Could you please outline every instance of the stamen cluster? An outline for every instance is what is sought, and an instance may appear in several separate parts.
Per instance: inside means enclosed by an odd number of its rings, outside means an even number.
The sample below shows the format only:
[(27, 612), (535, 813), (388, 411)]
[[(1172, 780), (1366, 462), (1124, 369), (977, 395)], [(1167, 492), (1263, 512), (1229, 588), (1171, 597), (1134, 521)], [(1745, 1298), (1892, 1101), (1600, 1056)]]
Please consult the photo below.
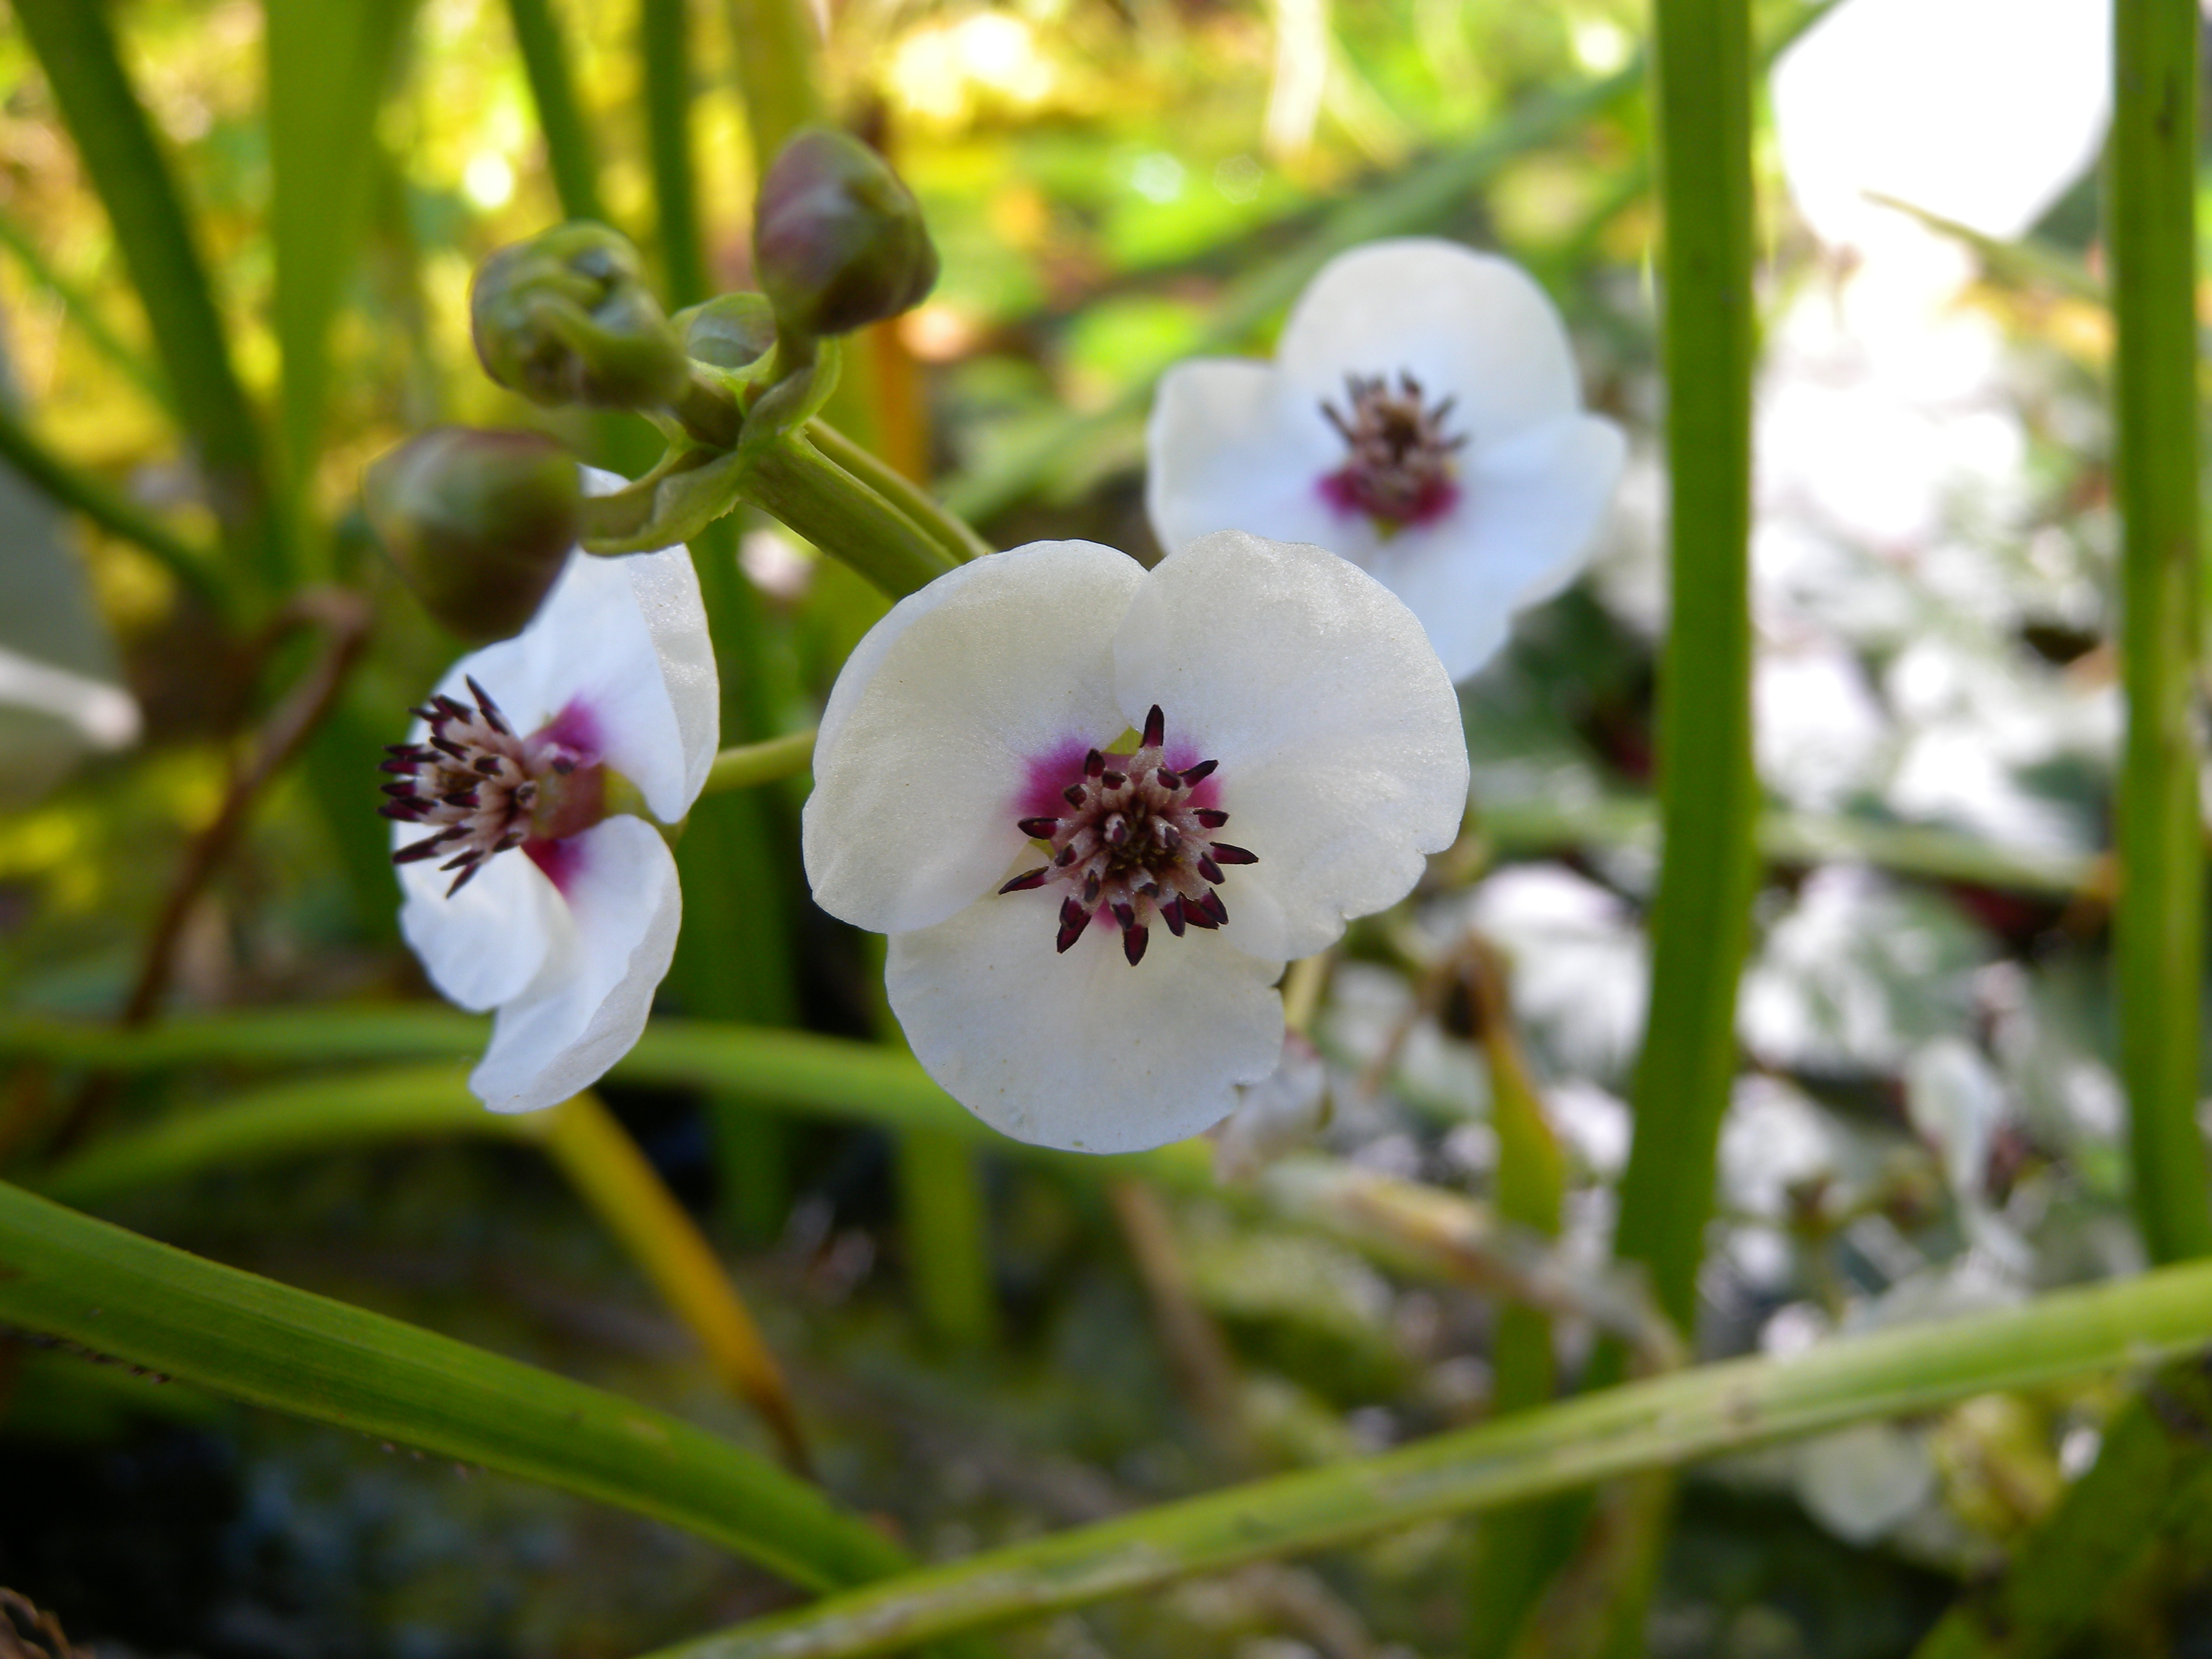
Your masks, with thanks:
[(1149, 711), (1138, 750), (1129, 756), (1091, 748), (1085, 757), (1081, 776), (1061, 792), (1068, 810), (1056, 817), (1027, 817), (1018, 821), (1023, 832), (1052, 847), (1051, 861), (1006, 882), (1001, 893), (1037, 889), (1059, 881), (1071, 889), (1060, 907), (1056, 946), (1062, 954), (1074, 945), (1102, 908), (1121, 929), (1124, 955), (1133, 967), (1145, 954), (1153, 915), (1179, 939), (1188, 926), (1210, 930), (1225, 924), (1229, 915), (1215, 887), (1225, 879), (1221, 866), (1255, 864), (1255, 854), (1212, 837), (1229, 816), (1218, 809), (1197, 805), (1193, 795), (1218, 765), (1212, 758), (1177, 770), (1165, 764), (1164, 711), (1156, 704)]
[(402, 865), (450, 854), (441, 871), (459, 871), (447, 894), (458, 893), (492, 855), (526, 845), (543, 816), (548, 777), (565, 778), (576, 770), (581, 757), (558, 742), (517, 737), (489, 694), (471, 677), (465, 679), (477, 707), (443, 694), (410, 712), (430, 725), (429, 737), (421, 743), (388, 745), (381, 770), (399, 775), (382, 788), (392, 798), (379, 811), (394, 820), (438, 826), (434, 835), (395, 851), (392, 862)]
[(1420, 384), (1409, 372), (1400, 372), (1398, 392), (1389, 390), (1387, 376), (1346, 375), (1349, 416), (1324, 400), (1322, 412), (1345, 441), (1348, 453), (1345, 466), (1324, 480), (1324, 489), (1338, 504), (1395, 526), (1424, 522), (1449, 508), (1456, 494), (1450, 457), (1468, 442), (1467, 435), (1447, 436), (1443, 425), (1456, 399), (1449, 395), (1429, 407)]

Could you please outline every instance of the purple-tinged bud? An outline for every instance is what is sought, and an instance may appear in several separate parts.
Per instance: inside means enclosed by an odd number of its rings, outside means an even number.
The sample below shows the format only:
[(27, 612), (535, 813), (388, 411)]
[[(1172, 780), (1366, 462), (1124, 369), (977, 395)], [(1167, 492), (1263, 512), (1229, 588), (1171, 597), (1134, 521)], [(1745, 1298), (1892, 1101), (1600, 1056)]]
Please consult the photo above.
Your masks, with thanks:
[(637, 250), (617, 233), (589, 221), (574, 221), (495, 252), (477, 269), (471, 295), (472, 331), (480, 360), (493, 380), (543, 405), (641, 409), (662, 407), (681, 397), (690, 373), (680, 338), (644, 279)]
[(575, 461), (557, 442), (538, 434), (446, 427), (424, 432), (373, 463), (363, 476), (363, 502), (371, 526), (404, 580), (432, 616), (465, 641), (477, 645), (513, 636), (531, 621), (579, 538), (581, 489)]
[(897, 314), (917, 304), (935, 283), (939, 264), (917, 204), (879, 155), (851, 136), (826, 127), (799, 130), (783, 148), (762, 182), (756, 207), (755, 268), (782, 328), (801, 336), (837, 335)]

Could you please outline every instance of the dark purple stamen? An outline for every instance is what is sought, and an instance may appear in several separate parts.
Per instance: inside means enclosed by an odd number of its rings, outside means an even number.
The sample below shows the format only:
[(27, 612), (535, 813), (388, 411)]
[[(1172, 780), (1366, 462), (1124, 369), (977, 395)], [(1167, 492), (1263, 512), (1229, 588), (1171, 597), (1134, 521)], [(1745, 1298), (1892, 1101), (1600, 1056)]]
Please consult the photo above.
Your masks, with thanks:
[(1401, 371), (1398, 389), (1393, 392), (1385, 376), (1346, 375), (1349, 416), (1324, 400), (1321, 411), (1347, 447), (1344, 466), (1321, 480), (1322, 493), (1341, 511), (1363, 513), (1379, 525), (1393, 529), (1431, 521), (1449, 508), (1458, 494), (1451, 457), (1468, 441), (1466, 434), (1449, 435), (1444, 428), (1455, 400), (1449, 396), (1432, 406), (1426, 405), (1422, 387), (1411, 374)]
[[(1120, 932), (1124, 956), (1133, 967), (1146, 954), (1154, 914), (1173, 938), (1182, 938), (1189, 927), (1212, 931), (1227, 921), (1227, 910), (1212, 888), (1224, 879), (1221, 865), (1256, 862), (1248, 850), (1211, 841), (1211, 833), (1229, 820), (1225, 811), (1198, 804), (1194, 793), (1218, 769), (1214, 759), (1173, 768), (1166, 764), (1164, 714), (1157, 704), (1147, 714), (1139, 749), (1129, 756), (1091, 748), (1081, 754), (1081, 780), (1058, 790), (1069, 810), (1057, 816), (1028, 815), (1015, 821), (1024, 835), (1052, 847), (1051, 862), (1008, 879), (1000, 892), (1036, 890), (1054, 881), (1068, 884), (1059, 913), (1056, 948), (1067, 951), (1101, 912), (1111, 917)], [(1048, 793), (1059, 781), (1048, 771), (1032, 787)], [(1071, 748), (1053, 766), (1073, 766), (1076, 756)]]

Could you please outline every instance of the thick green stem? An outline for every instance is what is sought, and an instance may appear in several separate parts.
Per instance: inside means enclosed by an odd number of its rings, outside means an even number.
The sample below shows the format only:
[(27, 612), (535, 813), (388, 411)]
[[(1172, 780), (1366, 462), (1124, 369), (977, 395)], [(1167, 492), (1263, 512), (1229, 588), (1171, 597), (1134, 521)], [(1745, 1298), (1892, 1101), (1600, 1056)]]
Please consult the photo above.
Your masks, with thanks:
[(816, 546), (845, 562), (895, 599), (915, 591), (954, 567), (945, 550), (899, 507), (823, 455), (802, 433), (793, 433), (765, 449), (747, 473), (743, 495)]
[(671, 309), (686, 307), (708, 297), (709, 287), (700, 227), (691, 146), (689, 0), (641, 0), (639, 30), (648, 150), (658, 215), (657, 234), (663, 275)]
[(1665, 848), (1655, 905), (1651, 1004), (1635, 1085), (1636, 1133), (1622, 1187), (1616, 1254), (1648, 1265), (1659, 1303), (1685, 1331), (1694, 1324), (1697, 1274), (1711, 1199), (1718, 1130), (1735, 1068), (1735, 1006), (1756, 872), (1757, 799), (1751, 740), (1748, 551), (1753, 330), (1750, 33), (1747, 0), (1656, 0), (1655, 70), (1665, 232), (1663, 319), (1670, 484), (1671, 618), (1662, 664), (1658, 711), (1660, 811)]
[(824, 457), (869, 486), (904, 513), (955, 562), (963, 562), (996, 550), (968, 522), (937, 501), (927, 491), (870, 451), (819, 419), (809, 423), (805, 434)]
[(1840, 1340), (1785, 1359), (1747, 1358), (1630, 1384), (1394, 1450), (1234, 1487), (925, 1570), (662, 1652), (658, 1659), (838, 1659), (896, 1651), (933, 1636), (1030, 1618), (1255, 1560), (1319, 1550), (1401, 1529), (1432, 1517), (1488, 1510), (1504, 1504), (1870, 1419), (1925, 1412), (1988, 1390), (2036, 1387), (2071, 1375), (2185, 1352), (2212, 1339), (2212, 1266), (2192, 1264), (2093, 1288), (2051, 1295), (2026, 1308)]
[(810, 8), (804, 0), (725, 0), (725, 15), (733, 46), (736, 72), (754, 152), (754, 175), (763, 174), (790, 135), (799, 126), (824, 120), (826, 107), (819, 65), (818, 38)]
[(2202, 630), (2194, 265), (2198, 10), (2194, 0), (2120, 0), (2115, 9), (2116, 110), (2111, 139), (2110, 249), (2115, 327), (2116, 471), (2124, 522), (2123, 672), (2129, 714), (2118, 811), (2119, 890), (2114, 930), (2121, 1069), (2130, 1103), (2130, 1159), (2136, 1214), (2152, 1258), (2168, 1261), (2212, 1252), (2212, 1214), (2206, 1204), (2206, 1164), (2195, 1110), (2200, 1091), (2203, 882), (2198, 744), (2192, 723)]
[(580, 112), (565, 42), (547, 0), (507, 0), (509, 16), (535, 103), (556, 189), (563, 213), (571, 219), (606, 220), (598, 186), (598, 165), (590, 131)]

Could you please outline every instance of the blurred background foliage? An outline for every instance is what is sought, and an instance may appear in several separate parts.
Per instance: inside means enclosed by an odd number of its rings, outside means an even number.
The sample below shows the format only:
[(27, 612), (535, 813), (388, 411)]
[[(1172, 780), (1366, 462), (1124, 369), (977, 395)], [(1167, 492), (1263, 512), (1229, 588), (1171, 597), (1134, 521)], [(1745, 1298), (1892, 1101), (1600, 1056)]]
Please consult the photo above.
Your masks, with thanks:
[[(891, 154), (923, 201), (945, 275), (930, 300), (853, 344), (837, 422), (973, 514), (997, 544), (1085, 535), (1150, 556), (1140, 434), (1151, 378), (1194, 349), (1262, 349), (1316, 254), (1385, 230), (1459, 237), (1530, 268), (1559, 303), (1590, 401), (1628, 425), (1638, 459), (1592, 571), (1463, 692), (1476, 789), (1470, 836), (1412, 902), (1355, 928), (1329, 977), (1315, 1034), (1334, 1109), (1304, 1139), (1371, 1171), (1489, 1200), (1499, 1193), (1494, 1057), (1462, 967), (1486, 941), (1510, 965), (1510, 1010), (1562, 1156), (1564, 1259), (1601, 1264), (1630, 1127), (1623, 1100), (1642, 1026), (1654, 641), (1662, 625), (1650, 158), (1632, 0), (843, 0), (831, 9), (825, 78), (837, 114)], [(1761, 777), (1772, 810), (1741, 1024), (1747, 1067), (1723, 1137), (1701, 1352), (1790, 1352), (1840, 1331), (2003, 1304), (2141, 1264), (2127, 1217), (2106, 985), (2107, 838), (2118, 709), (2096, 185), (2084, 180), (2023, 244), (1989, 249), (1920, 229), (1910, 258), (1854, 270), (1795, 219), (1763, 134), (1759, 515), (1754, 570)], [(789, 1178), (769, 1215), (732, 1215), (700, 1098), (675, 1088), (609, 1091), (650, 1158), (704, 1217), (785, 1360), (829, 1486), (931, 1559), (1472, 1419), (1492, 1407), (1496, 1304), (1325, 1231), (1188, 1189), (1142, 1199), (1061, 1165), (987, 1156), (988, 1310), (947, 1328), (880, 1133), (811, 1118), (775, 1150)], [(440, 421), (544, 426), (550, 417), (491, 386), (468, 340), (466, 289), (475, 264), (562, 213), (509, 9), (494, 0), (398, 7), (362, 168), (358, 252), (336, 271), (321, 405), (282, 421), (283, 349), (267, 88), (272, 43), (254, 0), (129, 0), (104, 9), (188, 209), (241, 384), (262, 418), (295, 579), (335, 580), (367, 594), (374, 641), (304, 763), (281, 775), (177, 932), (166, 1008), (381, 1002), (425, 995), (370, 817), (374, 750), (454, 653), (390, 574), (359, 523), (363, 464)], [(444, 1656), (627, 1654), (778, 1605), (785, 1592), (668, 1528), (0, 1339), (0, 1576), (105, 1653)], [(201, 594), (167, 561), (0, 475), (0, 993), (13, 1012), (112, 1018), (194, 839), (312, 642), (270, 629), (275, 602), (233, 566)], [(143, 1231), (653, 1401), (752, 1443), (761, 1434), (534, 1153), (504, 1145), (407, 1145), (285, 1159), (114, 1194), (95, 1207)], [(2095, 1458), (2112, 1386), (1984, 1398), (1928, 1419), (1870, 1426), (1702, 1471), (1693, 1479), (1656, 1595), (1651, 1650), (1745, 1659), (1905, 1654), (1961, 1586), (1999, 1564)], [(52, 91), (11, 15), (0, 15), (0, 295), (12, 404), (23, 428), (190, 551), (218, 545), (171, 372)], [(1439, 1523), (1317, 1562), (1253, 1569), (1008, 1633), (1010, 1654), (1442, 1655), (1463, 1650), (1468, 1528)], [(750, 717), (762, 733), (810, 725), (838, 665), (885, 602), (841, 566), (750, 523), (738, 546), (765, 618)], [(554, 3), (608, 219), (665, 253), (636, 8)], [(736, 89), (740, 8), (692, 0), (684, 70), (702, 250), (717, 289), (746, 285), (747, 221), (758, 160)], [(797, 1024), (864, 1036), (880, 1021), (866, 945), (810, 910), (791, 854), (799, 791), (772, 792), (763, 864), (791, 917)], [(2095, 1653), (2180, 1651), (2205, 1639), (2201, 1559), (2130, 1580)], [(21, 1065), (0, 1083), (0, 1162), (33, 1171), (52, 1146), (70, 1068)], [(244, 1074), (207, 1066), (110, 1086), (106, 1127), (221, 1100)], [(635, 470), (639, 434), (552, 420), (592, 459)], [(12, 692), (24, 659), (82, 677), (59, 702)], [(301, 178), (340, 179), (344, 157), (290, 157)]]

